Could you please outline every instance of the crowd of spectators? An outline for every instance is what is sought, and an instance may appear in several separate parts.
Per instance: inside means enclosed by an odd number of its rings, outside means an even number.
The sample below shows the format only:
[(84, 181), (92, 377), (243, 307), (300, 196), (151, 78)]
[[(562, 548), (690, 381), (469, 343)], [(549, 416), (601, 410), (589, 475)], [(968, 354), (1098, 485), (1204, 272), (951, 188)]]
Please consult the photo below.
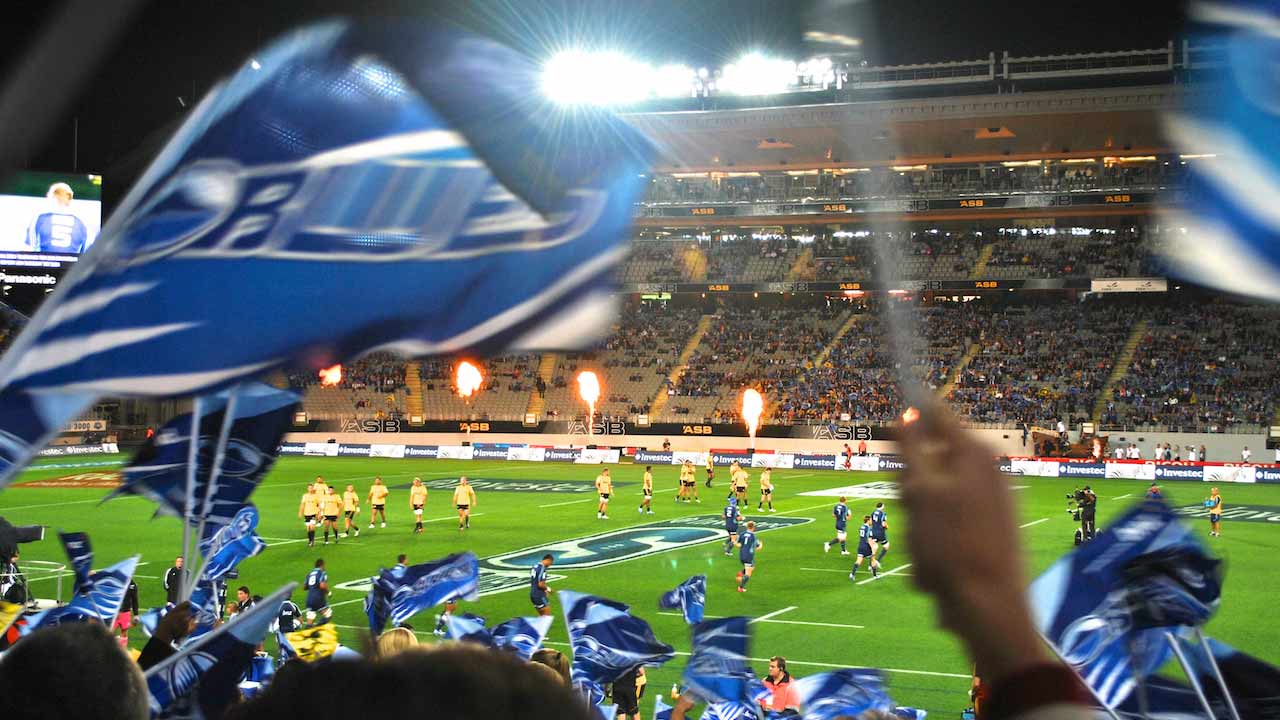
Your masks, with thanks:
[(623, 282), (658, 283), (717, 281), (779, 281), (785, 278), (799, 254), (797, 241), (781, 235), (768, 235), (757, 237), (735, 237), (680, 241), (635, 241), (629, 261), (621, 269), (620, 278)]
[[(353, 361), (342, 364), (342, 378), (336, 387), (354, 390), (375, 390), (385, 392), (396, 392), (405, 388), (405, 363), (403, 359), (395, 355), (387, 353), (373, 353)], [(294, 371), (288, 375), (291, 388), (304, 389), (321, 384), (321, 376), (317, 373)]]

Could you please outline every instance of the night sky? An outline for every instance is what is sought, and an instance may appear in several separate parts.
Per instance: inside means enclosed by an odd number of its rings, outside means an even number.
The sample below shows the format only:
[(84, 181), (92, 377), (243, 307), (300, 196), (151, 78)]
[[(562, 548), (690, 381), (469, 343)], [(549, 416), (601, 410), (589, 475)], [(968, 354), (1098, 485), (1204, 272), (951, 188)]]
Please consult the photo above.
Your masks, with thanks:
[[(126, 190), (122, 185), (140, 172), (197, 97), (272, 37), (305, 21), (358, 9), (363, 15), (420, 16), (494, 36), (537, 59), (566, 46), (613, 47), (653, 63), (680, 62), (694, 67), (722, 65), (752, 49), (802, 60), (807, 54), (799, 38), (814, 22), (808, 8), (833, 0), (482, 0), (470, 3), (459, 0), (371, 0), (343, 3), (330, 0), (221, 0), (153, 0), (142, 7), (108, 55), (94, 62), (90, 80), (75, 92), (71, 109), (50, 121), (48, 137), (40, 146), (23, 150), (25, 168), (104, 173), (107, 203)], [(820, 26), (862, 38), (861, 56), (871, 64), (898, 64), (984, 58), (991, 51), (1023, 55), (1162, 47), (1168, 40), (1180, 40), (1181, 19), (1173, 2), (928, 2), (921, 0), (857, 2)], [(7, 79), (14, 60), (58, 8), (58, 3), (21, 0), (7, 8), (0, 54)], [(68, 47), (64, 62), (86, 62)], [(72, 155), (73, 124), (78, 124), (78, 152)], [(110, 0), (94, 7), (110, 8)], [(51, 68), (50, 83), (59, 75)]]

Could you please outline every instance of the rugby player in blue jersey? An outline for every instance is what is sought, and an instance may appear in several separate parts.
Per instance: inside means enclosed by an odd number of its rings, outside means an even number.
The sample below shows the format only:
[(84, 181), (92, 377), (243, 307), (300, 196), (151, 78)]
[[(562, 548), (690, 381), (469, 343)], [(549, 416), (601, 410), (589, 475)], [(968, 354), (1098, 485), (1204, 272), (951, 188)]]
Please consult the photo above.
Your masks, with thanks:
[(846, 496), (841, 496), (838, 503), (833, 507), (833, 515), (835, 519), (835, 529), (836, 533), (833, 539), (824, 543), (824, 552), (828, 552), (833, 544), (839, 543), (842, 555), (848, 555), (846, 542), (847, 534), (847, 521), (850, 516), (850, 511), (846, 504)]
[(879, 570), (879, 562), (875, 557), (875, 549), (878, 544), (873, 535), (871, 524), (871, 515), (864, 516), (863, 524), (859, 527), (858, 536), (859, 542), (854, 566), (849, 575), (850, 580), (856, 580), (856, 574), (864, 559), (869, 559), (872, 577), (878, 576)]
[(744, 532), (739, 533), (736, 544), (740, 548), (739, 557), (744, 569), (737, 574), (738, 586), (737, 591), (745, 594), (747, 585), (753, 573), (755, 552), (764, 546), (756, 537), (756, 525), (754, 521), (748, 521)]

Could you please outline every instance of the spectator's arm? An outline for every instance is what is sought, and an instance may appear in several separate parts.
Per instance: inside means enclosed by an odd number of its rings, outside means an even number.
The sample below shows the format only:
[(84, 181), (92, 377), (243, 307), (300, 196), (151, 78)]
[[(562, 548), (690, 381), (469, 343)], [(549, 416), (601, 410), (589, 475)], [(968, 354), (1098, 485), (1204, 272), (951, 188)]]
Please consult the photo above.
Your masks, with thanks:
[(144, 648), (138, 660), (138, 664), (144, 672), (176, 652), (174, 644), (184, 638), (194, 629), (195, 621), (189, 603), (182, 603), (169, 612), (159, 621), (155, 632)]

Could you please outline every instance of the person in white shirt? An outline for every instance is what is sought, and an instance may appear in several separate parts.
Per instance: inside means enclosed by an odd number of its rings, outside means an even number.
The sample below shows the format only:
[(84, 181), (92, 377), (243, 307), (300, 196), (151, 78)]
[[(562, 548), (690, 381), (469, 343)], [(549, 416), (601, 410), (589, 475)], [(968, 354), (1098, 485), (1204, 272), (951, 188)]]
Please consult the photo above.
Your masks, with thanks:
[(1056, 426), (1057, 431), (1065, 442), (1065, 436), (1067, 432), (1067, 426), (1062, 420), (1058, 420)]
[(1120, 445), (1116, 447), (1114, 454), (1116, 459), (1125, 459), (1125, 449), (1123, 445)]
[(1276, 447), (1278, 448), (1275, 451), (1275, 462), (1280, 465), (1280, 447)]
[(1249, 463), (1251, 458), (1251, 453), (1247, 446), (1244, 446), (1241, 453), (1242, 462)]
[(1197, 451), (1193, 448), (1189, 448), (1187, 459), (1192, 462), (1198, 461), (1198, 456)]

